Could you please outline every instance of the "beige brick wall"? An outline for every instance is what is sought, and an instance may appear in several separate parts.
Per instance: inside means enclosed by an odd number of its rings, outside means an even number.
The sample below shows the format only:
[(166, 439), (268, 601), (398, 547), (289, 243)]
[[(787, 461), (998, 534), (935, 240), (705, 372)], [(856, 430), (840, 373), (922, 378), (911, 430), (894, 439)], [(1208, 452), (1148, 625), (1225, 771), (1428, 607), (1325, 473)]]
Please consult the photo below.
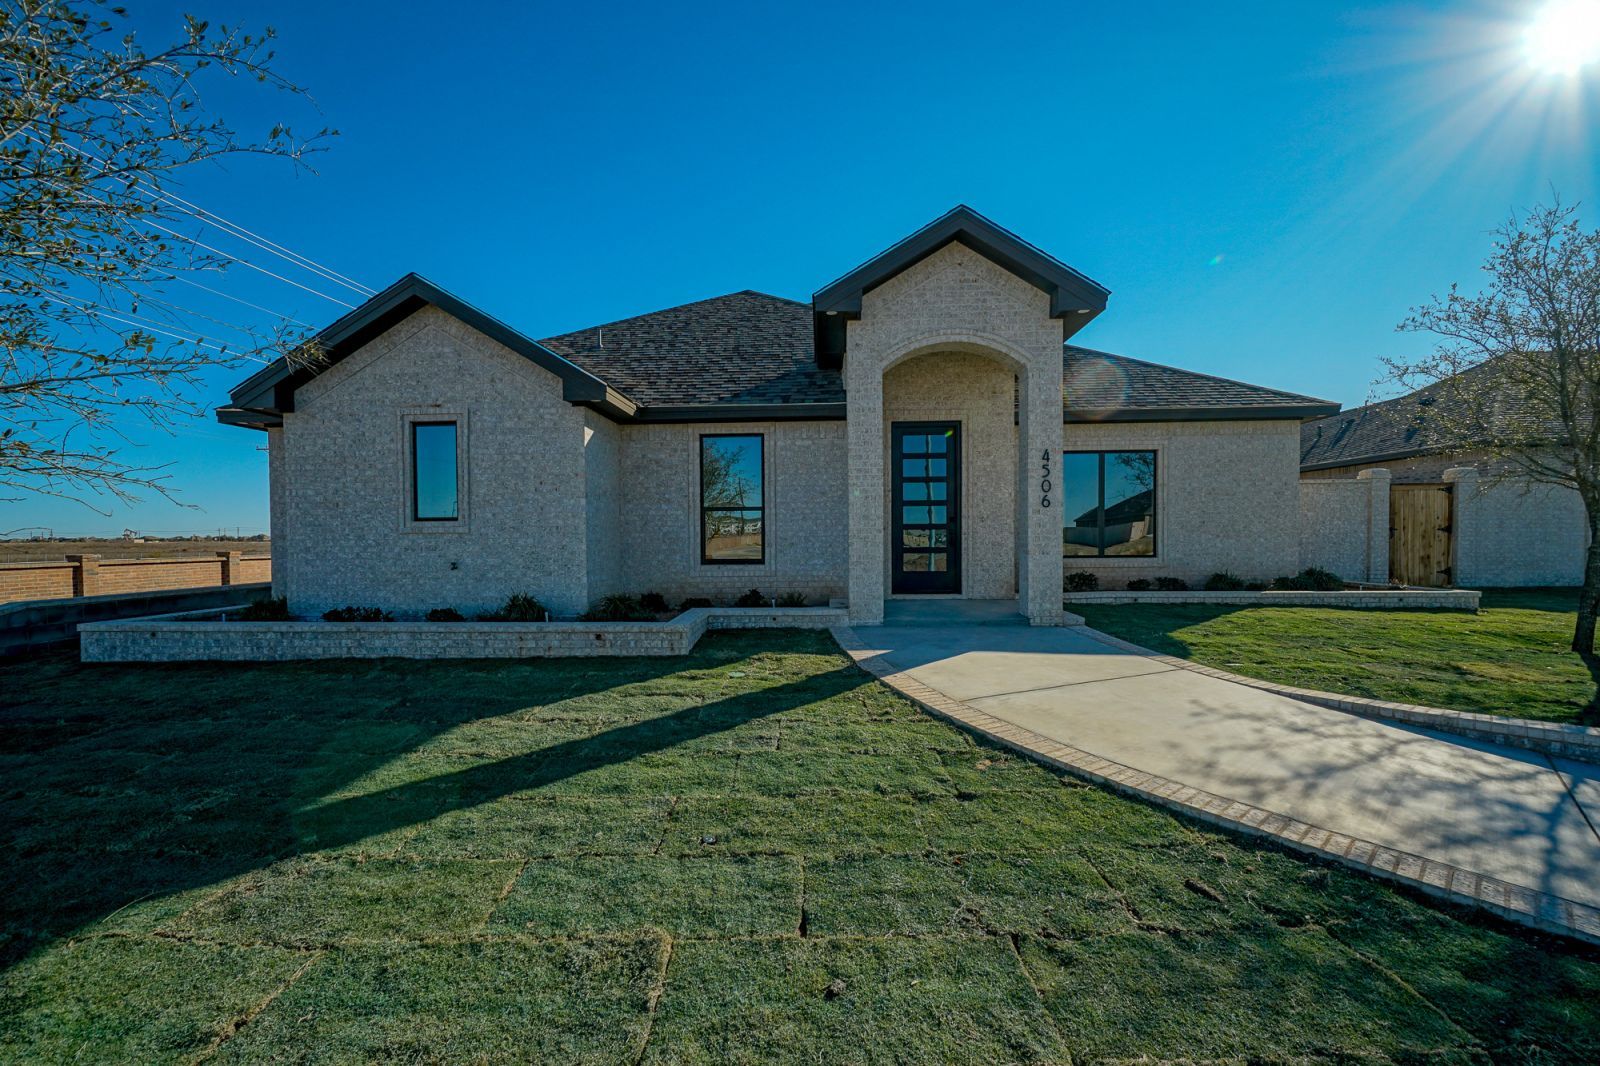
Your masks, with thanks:
[[(890, 426), (901, 421), (952, 421), (961, 423), (961, 488), (962, 590), (967, 598), (1000, 599), (1017, 596), (1016, 505), (1018, 447), (1014, 413), (1016, 373), (989, 357), (958, 351), (932, 353), (911, 358), (890, 368), (883, 377), (883, 461), (886, 469), (892, 469)], [(882, 554), (885, 588), (891, 579), (894, 547), (891, 536), (884, 537)], [(884, 492), (884, 530), (892, 530), (892, 493)]]
[[(621, 530), (623, 587), (631, 594), (657, 590), (674, 602), (689, 596), (703, 596), (721, 604), (754, 587), (771, 596), (793, 591), (820, 603), (846, 594), (846, 431), (844, 422), (825, 422), (715, 423), (684, 425), (630, 425), (622, 427)], [(764, 436), (766, 559), (761, 565), (701, 565), (699, 526), (699, 439), (707, 433), (758, 433)]]
[(622, 482), (623, 454), (623, 430), (614, 423), (592, 412), (584, 412), (584, 482), (587, 564), (587, 596), (590, 603), (608, 595), (628, 592), (623, 575), (623, 543), (622, 524), (624, 517)]
[[(583, 410), (564, 402), (557, 378), (441, 311), (426, 307), (298, 390), (295, 411), (286, 414), (272, 473), (284, 495), (274, 514), (274, 534), (287, 533), (282, 590), (296, 611), (312, 615), (343, 604), (379, 605), (404, 615), (448, 605), (470, 613), (496, 606), (514, 591), (534, 593), (559, 614), (576, 614), (588, 606)], [(465, 459), (459, 485), (463, 519), (449, 523), (416, 523), (409, 521), (409, 419), (456, 418)]]
[(1300, 481), (1300, 567), (1320, 567), (1352, 582), (1386, 583), (1389, 578), (1389, 471), (1372, 468), (1350, 478), (1306, 480)]
[(1581, 585), (1588, 539), (1586, 516), (1581, 499), (1575, 490), (1533, 483), (1523, 479), (1497, 480), (1482, 477), (1474, 466), (1448, 469), (1442, 479), (1454, 485), (1453, 555), (1454, 584), (1469, 587), (1514, 587)]
[(1157, 454), (1157, 555), (1151, 558), (1068, 558), (1064, 567), (1096, 573), (1105, 588), (1123, 588), (1129, 579), (1171, 575), (1196, 584), (1214, 572), (1228, 570), (1248, 580), (1266, 580), (1300, 570), (1299, 425), (1293, 421), (1072, 424), (1065, 427), (1066, 450), (1154, 450)]

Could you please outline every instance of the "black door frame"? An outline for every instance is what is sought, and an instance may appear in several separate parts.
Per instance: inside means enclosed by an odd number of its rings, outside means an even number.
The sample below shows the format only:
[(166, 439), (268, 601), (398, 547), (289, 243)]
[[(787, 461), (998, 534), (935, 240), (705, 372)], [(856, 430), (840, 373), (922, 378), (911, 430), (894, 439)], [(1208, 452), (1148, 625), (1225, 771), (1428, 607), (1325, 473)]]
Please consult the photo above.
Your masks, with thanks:
[[(889, 453), (891, 468), (891, 592), (895, 594), (930, 594), (959, 595), (962, 589), (961, 484), (961, 423), (949, 421), (892, 422)], [(944, 433), (949, 437), (948, 465), (947, 534), (947, 571), (903, 571), (901, 567), (904, 536), (903, 472), (901, 442), (905, 435)]]

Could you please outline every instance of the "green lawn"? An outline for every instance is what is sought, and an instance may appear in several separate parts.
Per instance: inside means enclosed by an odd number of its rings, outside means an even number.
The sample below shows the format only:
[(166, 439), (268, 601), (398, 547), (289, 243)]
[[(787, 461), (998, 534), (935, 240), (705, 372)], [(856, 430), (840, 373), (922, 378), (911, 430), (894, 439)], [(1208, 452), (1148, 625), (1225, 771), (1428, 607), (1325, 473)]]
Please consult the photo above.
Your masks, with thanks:
[(82, 666), (64, 655), (0, 667), (0, 1060), (11, 1062), (364, 1061), (714, 1063), (1242, 1061), (1579, 1063), (1600, 1060), (1600, 963), (1595, 954), (1427, 904), (1353, 874), (1234, 840), (975, 744), (866, 678), (822, 634), (710, 634), (689, 659), (451, 663), (363, 662), (258, 665)]
[(1269, 681), (1354, 695), (1482, 713), (1574, 723), (1593, 691), (1586, 669), (1569, 649), (1576, 612), (1576, 590), (1492, 590), (1484, 592), (1480, 612), (1363, 610), (1303, 608), (1247, 608), (1199, 605), (1071, 605), (1094, 627), (1153, 650)]

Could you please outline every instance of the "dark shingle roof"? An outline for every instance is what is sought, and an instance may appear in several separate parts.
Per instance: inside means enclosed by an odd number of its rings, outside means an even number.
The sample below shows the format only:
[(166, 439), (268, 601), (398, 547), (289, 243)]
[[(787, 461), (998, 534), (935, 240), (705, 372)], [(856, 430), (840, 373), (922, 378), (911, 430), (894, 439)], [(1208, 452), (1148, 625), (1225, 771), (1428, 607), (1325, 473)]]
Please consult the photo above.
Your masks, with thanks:
[[(672, 407), (711, 404), (769, 404), (844, 403), (845, 395), (839, 372), (816, 367), (813, 342), (813, 321), (809, 305), (748, 290), (563, 334), (539, 342), (645, 407)], [(1069, 345), (1064, 349), (1065, 407), (1070, 419), (1219, 417), (1309, 417), (1333, 412), (1338, 406), (1318, 399)]]
[(1065, 348), (1064, 399), (1068, 420), (1103, 420), (1113, 417), (1147, 420), (1204, 416), (1282, 418), (1312, 417), (1336, 412), (1338, 405), (1329, 401), (1070, 345)]
[(540, 343), (603, 380), (635, 402), (645, 406), (680, 406), (710, 404), (791, 404), (844, 402), (844, 392), (838, 371), (818, 369), (815, 362), (810, 305), (747, 290), (548, 338)]
[[(1449, 379), (1388, 400), (1372, 403), (1329, 417), (1306, 423), (1301, 430), (1301, 469), (1323, 469), (1423, 455), (1458, 451), (1475, 446), (1445, 429), (1453, 421), (1458, 427), (1480, 421), (1464, 414), (1477, 408), (1454, 409), (1472, 395), (1479, 404), (1487, 398), (1481, 381), (1472, 380), (1491, 369), (1483, 364)], [(1543, 417), (1537, 406), (1509, 390), (1494, 396), (1491, 413), (1484, 419), (1486, 437), (1493, 432), (1511, 439), (1546, 438), (1553, 441), (1563, 437), (1559, 422)]]

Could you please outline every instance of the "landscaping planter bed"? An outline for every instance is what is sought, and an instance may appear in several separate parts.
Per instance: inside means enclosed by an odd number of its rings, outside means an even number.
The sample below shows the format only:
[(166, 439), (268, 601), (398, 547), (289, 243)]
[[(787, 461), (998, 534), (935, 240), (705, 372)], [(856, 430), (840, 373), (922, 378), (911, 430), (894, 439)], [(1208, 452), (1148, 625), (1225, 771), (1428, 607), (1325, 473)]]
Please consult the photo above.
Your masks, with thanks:
[(399, 657), (420, 659), (660, 656), (686, 655), (705, 632), (714, 629), (788, 628), (826, 628), (846, 622), (846, 611), (828, 608), (694, 608), (661, 622), (430, 622), (224, 621), (227, 610), (186, 612), (80, 626), (81, 660), (87, 662), (252, 661)]
[(1417, 588), (1358, 588), (1328, 591), (1265, 590), (1261, 591), (1144, 591), (1116, 590), (1064, 593), (1066, 604), (1205, 604), (1251, 606), (1288, 606), (1411, 609), (1451, 609), (1473, 611), (1478, 609), (1481, 594), (1478, 590)]

